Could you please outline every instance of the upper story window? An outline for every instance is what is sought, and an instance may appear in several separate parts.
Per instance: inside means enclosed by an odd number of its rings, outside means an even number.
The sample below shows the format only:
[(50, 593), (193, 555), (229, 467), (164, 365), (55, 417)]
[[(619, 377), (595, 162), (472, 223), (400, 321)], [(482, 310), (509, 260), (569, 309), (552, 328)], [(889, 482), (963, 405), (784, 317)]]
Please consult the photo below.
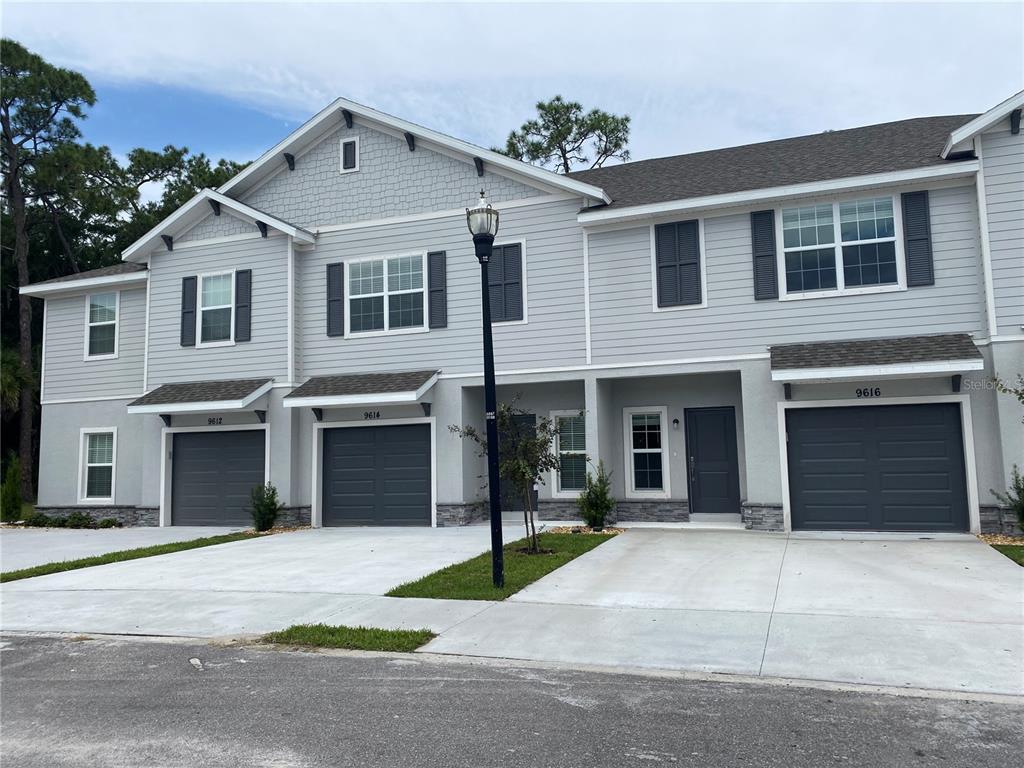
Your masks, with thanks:
[(349, 328), (351, 333), (425, 328), (424, 254), (416, 254), (351, 262), (349, 268)]
[(81, 448), (81, 477), (80, 500), (87, 502), (112, 502), (114, 498), (114, 475), (116, 428), (83, 430)]
[(652, 229), (654, 311), (706, 306), (706, 282), (701, 243), (702, 229), (700, 220), (686, 221), (654, 225)]
[(585, 416), (578, 412), (555, 412), (552, 416), (556, 429), (555, 449), (559, 459), (555, 488), (556, 492), (574, 495), (584, 488), (586, 475), (586, 453)]
[(118, 318), (119, 308), (119, 292), (95, 294), (87, 296), (87, 314), (86, 359), (98, 359), (117, 357)]
[(218, 274), (204, 275), (200, 277), (200, 300), (199, 309), (200, 343), (205, 344), (232, 341), (234, 275), (230, 272)]
[(893, 196), (886, 196), (782, 209), (781, 214), (782, 255), (785, 293), (792, 298), (794, 294), (813, 295), (886, 289), (898, 289), (904, 286), (903, 269), (898, 253), (898, 219), (895, 213)]
[(359, 170), (359, 140), (357, 136), (352, 138), (341, 140), (341, 158), (340, 173), (346, 173), (355, 172)]
[(492, 322), (513, 322), (525, 320), (524, 284), (523, 271), (523, 243), (510, 243), (494, 246), (488, 268), (488, 275), (491, 315)]

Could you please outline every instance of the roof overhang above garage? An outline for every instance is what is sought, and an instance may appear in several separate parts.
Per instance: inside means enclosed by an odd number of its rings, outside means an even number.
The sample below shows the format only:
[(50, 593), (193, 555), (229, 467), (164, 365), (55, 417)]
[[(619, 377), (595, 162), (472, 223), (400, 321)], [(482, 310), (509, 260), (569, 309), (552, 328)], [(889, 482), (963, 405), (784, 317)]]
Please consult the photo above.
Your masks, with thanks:
[(771, 347), (771, 376), (773, 381), (789, 383), (818, 383), (859, 379), (883, 379), (946, 376), (984, 369), (984, 358), (968, 334), (946, 334), (939, 335), (781, 345)]
[(226, 411), (257, 410), (258, 401), (272, 389), (273, 379), (256, 379), (186, 382), (163, 385), (127, 405), (127, 412), (131, 414), (154, 414), (164, 416), (183, 414)]
[(418, 403), (434, 385), (438, 379), (438, 370), (385, 373), (359, 374), (314, 377), (284, 397), (284, 407), (309, 407), (319, 409), (371, 405)]

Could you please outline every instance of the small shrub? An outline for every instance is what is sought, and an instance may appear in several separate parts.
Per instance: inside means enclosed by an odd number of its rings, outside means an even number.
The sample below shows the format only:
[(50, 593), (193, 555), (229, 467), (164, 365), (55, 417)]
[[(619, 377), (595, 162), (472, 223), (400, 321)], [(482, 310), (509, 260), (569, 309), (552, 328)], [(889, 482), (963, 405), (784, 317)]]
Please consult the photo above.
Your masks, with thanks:
[(72, 511), (64, 520), (65, 527), (72, 528), (94, 528), (96, 525), (95, 520), (88, 514), (78, 511)]
[(59, 528), (63, 528), (67, 527), (67, 517), (48, 517), (48, 527)]
[(1024, 530), (1024, 479), (1017, 465), (1013, 465), (1011, 472), (1011, 480), (1009, 489), (1004, 493), (990, 489), (990, 493), (998, 499), (1000, 503), (1007, 506), (1016, 513), (1018, 520), (1018, 525)]
[(283, 508), (279, 501), (277, 490), (273, 484), (255, 486), (251, 491), (250, 504), (250, 511), (255, 531), (260, 532), (270, 530), (276, 522), (278, 516)]
[(24, 524), (29, 527), (49, 527), (54, 523), (46, 514), (37, 511), (33, 511), (24, 518)]
[(606, 470), (603, 461), (598, 461), (595, 474), (587, 473), (585, 480), (585, 485), (577, 501), (584, 521), (594, 530), (602, 530), (606, 520), (611, 514), (615, 507), (615, 501), (611, 493), (611, 474)]
[(0, 490), (0, 519), (4, 522), (14, 522), (18, 520), (21, 514), (20, 471), (20, 460), (16, 455), (12, 455), (8, 463)]
[(118, 520), (114, 518), (102, 518), (97, 523), (97, 527), (103, 529), (109, 528), (122, 527), (122, 523)]

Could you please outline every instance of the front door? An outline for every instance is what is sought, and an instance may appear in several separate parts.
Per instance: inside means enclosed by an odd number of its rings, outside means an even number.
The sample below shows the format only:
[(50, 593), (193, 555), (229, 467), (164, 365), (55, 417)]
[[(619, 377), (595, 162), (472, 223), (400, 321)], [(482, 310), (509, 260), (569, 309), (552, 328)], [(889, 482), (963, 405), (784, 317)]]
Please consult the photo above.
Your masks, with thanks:
[[(522, 512), (525, 508), (523, 496), (519, 489), (515, 488), (510, 480), (502, 476), (501, 481), (501, 506), (503, 512)], [(513, 424), (513, 443), (516, 436), (531, 439), (536, 436), (536, 414), (516, 414), (512, 416)], [(537, 490), (533, 490), (531, 494), (533, 510), (537, 511)], [(499, 454), (503, 454), (511, 447), (499, 445)]]
[(731, 406), (723, 407), (685, 409), (688, 489), (689, 493), (689, 509), (691, 513), (719, 513), (738, 514), (740, 510), (740, 500), (735, 409)]

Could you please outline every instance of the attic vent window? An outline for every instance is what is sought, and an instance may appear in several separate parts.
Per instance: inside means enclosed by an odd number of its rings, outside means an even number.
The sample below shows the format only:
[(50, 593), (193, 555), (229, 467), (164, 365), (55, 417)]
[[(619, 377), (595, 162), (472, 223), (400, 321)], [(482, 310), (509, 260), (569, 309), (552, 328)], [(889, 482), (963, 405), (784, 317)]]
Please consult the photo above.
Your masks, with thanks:
[(359, 153), (358, 136), (350, 139), (343, 139), (341, 142), (341, 165), (340, 172), (344, 174), (359, 171)]

